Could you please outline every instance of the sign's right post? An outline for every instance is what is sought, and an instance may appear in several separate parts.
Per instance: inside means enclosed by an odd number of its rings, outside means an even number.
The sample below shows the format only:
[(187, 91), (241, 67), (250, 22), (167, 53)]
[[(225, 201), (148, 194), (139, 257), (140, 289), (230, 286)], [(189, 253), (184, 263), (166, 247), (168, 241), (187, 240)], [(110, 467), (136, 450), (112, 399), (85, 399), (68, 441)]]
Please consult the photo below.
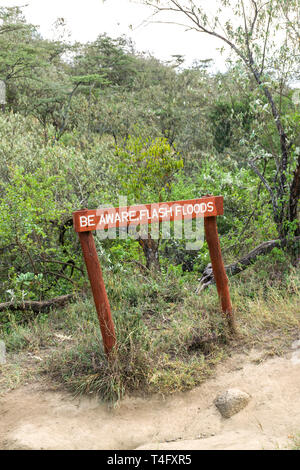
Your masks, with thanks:
[(211, 217), (205, 217), (204, 222), (205, 234), (209, 250), (212, 267), (218, 293), (220, 300), (223, 313), (226, 315), (231, 332), (236, 334), (236, 329), (229, 290), (228, 279), (223, 261), (217, 227), (217, 219), (216, 215)]

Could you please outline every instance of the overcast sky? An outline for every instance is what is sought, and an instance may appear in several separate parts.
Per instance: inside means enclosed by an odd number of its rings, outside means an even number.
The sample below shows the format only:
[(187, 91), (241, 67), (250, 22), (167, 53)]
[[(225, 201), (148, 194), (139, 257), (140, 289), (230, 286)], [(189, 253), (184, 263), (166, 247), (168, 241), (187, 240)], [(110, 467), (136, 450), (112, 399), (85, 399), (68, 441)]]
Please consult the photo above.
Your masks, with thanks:
[[(216, 49), (222, 45), (218, 40), (196, 32), (189, 32), (176, 25), (156, 24), (140, 25), (151, 15), (152, 10), (134, 0), (85, 0), (0, 0), (0, 6), (28, 5), (23, 11), (29, 22), (40, 26), (40, 31), (43, 36), (49, 38), (53, 38), (53, 23), (60, 17), (64, 18), (73, 40), (77, 40), (83, 42), (95, 40), (98, 35), (105, 33), (114, 38), (124, 34), (133, 39), (139, 51), (148, 51), (161, 60), (170, 60), (172, 55), (180, 54), (185, 56), (187, 66), (195, 60), (212, 58), (215, 63), (214, 69), (225, 70), (225, 59)], [(210, 9), (214, 4), (216, 0), (210, 0)]]

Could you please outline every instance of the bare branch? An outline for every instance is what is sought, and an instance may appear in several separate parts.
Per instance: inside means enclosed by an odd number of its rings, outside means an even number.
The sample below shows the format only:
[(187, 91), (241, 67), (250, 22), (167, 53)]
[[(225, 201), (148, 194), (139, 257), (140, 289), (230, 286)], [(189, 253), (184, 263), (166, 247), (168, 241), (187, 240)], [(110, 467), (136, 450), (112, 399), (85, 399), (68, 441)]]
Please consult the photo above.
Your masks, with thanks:
[[(299, 245), (300, 235), (291, 240), (284, 239), (270, 240), (265, 242), (258, 246), (245, 256), (237, 261), (229, 265), (225, 266), (226, 273), (231, 276), (238, 274), (246, 269), (250, 266), (255, 263), (255, 262), (259, 256), (264, 255), (271, 252), (274, 248), (278, 247), (283, 248), (289, 244), (295, 245), (295, 246)], [(196, 290), (196, 293), (199, 293), (206, 288), (215, 283), (215, 281), (211, 264), (208, 264), (202, 274), (199, 285)]]
[(260, 179), (269, 193), (271, 197), (274, 213), (276, 213), (278, 208), (277, 209), (277, 204), (276, 202), (274, 193), (272, 189), (265, 178), (260, 172), (256, 166), (254, 165), (254, 161), (250, 161), (249, 164), (249, 165), (255, 173)]
[(264, 67), (266, 53), (266, 49), (269, 33), (269, 32), (271, 21), (272, 16), (271, 11), (269, 14), (267, 28), (265, 36), (263, 52), (262, 62), (261, 66), (260, 75), (262, 75)]
[(251, 25), (250, 32), (252, 36), (254, 29), (255, 25), (258, 15), (258, 9), (257, 4), (255, 0), (251, 0), (254, 7), (254, 11), (255, 11), (253, 20)]
[(26, 310), (32, 311), (38, 313), (42, 311), (47, 311), (53, 307), (58, 308), (64, 307), (68, 303), (75, 298), (75, 294), (70, 294), (62, 296), (43, 301), (27, 301), (19, 302), (15, 303), (11, 302), (0, 303), (0, 312), (5, 310), (22, 311), (28, 311)]

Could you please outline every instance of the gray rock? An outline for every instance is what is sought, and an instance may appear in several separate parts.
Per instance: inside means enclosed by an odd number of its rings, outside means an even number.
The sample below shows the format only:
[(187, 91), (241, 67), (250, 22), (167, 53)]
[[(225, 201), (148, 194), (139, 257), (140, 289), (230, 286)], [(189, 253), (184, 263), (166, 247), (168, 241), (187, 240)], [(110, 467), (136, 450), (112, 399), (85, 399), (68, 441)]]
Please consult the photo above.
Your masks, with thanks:
[(292, 347), (293, 350), (300, 349), (300, 340), (297, 340), (293, 342), (291, 347)]
[(238, 389), (229, 389), (222, 393), (218, 395), (214, 401), (215, 406), (216, 406), (221, 414), (225, 418), (229, 418), (243, 409), (247, 405), (250, 400), (250, 395)]
[(0, 365), (2, 364), (6, 364), (6, 350), (4, 341), (0, 341)]

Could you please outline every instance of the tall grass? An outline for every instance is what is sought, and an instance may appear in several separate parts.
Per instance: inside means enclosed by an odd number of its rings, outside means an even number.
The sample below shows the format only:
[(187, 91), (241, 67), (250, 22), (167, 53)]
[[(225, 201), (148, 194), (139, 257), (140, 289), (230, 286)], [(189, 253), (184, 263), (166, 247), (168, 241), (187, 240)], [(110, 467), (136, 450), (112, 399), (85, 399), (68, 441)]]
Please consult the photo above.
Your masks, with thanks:
[(269, 354), (280, 354), (299, 333), (300, 319), (299, 294), (299, 273), (291, 269), (275, 281), (267, 278), (257, 280), (257, 272), (253, 268), (231, 280), (231, 294), (240, 337), (234, 340), (230, 335), (226, 320), (220, 312), (216, 289), (213, 285), (199, 295), (195, 294), (197, 283), (196, 275), (180, 276), (173, 273), (144, 276), (135, 272), (105, 273), (107, 289), (116, 327), (118, 346), (110, 361), (105, 356), (98, 322), (91, 296), (70, 305), (64, 310), (52, 312), (23, 324), (11, 322), (10, 331), (3, 332), (8, 351), (28, 350), (38, 352), (43, 358), (41, 370), (53, 380), (64, 385), (75, 394), (95, 394), (107, 401), (118, 400), (126, 394), (142, 394), (155, 393), (168, 394), (189, 389), (199, 384), (214, 372), (215, 365), (230, 353), (233, 348), (261, 347), (267, 350)]

